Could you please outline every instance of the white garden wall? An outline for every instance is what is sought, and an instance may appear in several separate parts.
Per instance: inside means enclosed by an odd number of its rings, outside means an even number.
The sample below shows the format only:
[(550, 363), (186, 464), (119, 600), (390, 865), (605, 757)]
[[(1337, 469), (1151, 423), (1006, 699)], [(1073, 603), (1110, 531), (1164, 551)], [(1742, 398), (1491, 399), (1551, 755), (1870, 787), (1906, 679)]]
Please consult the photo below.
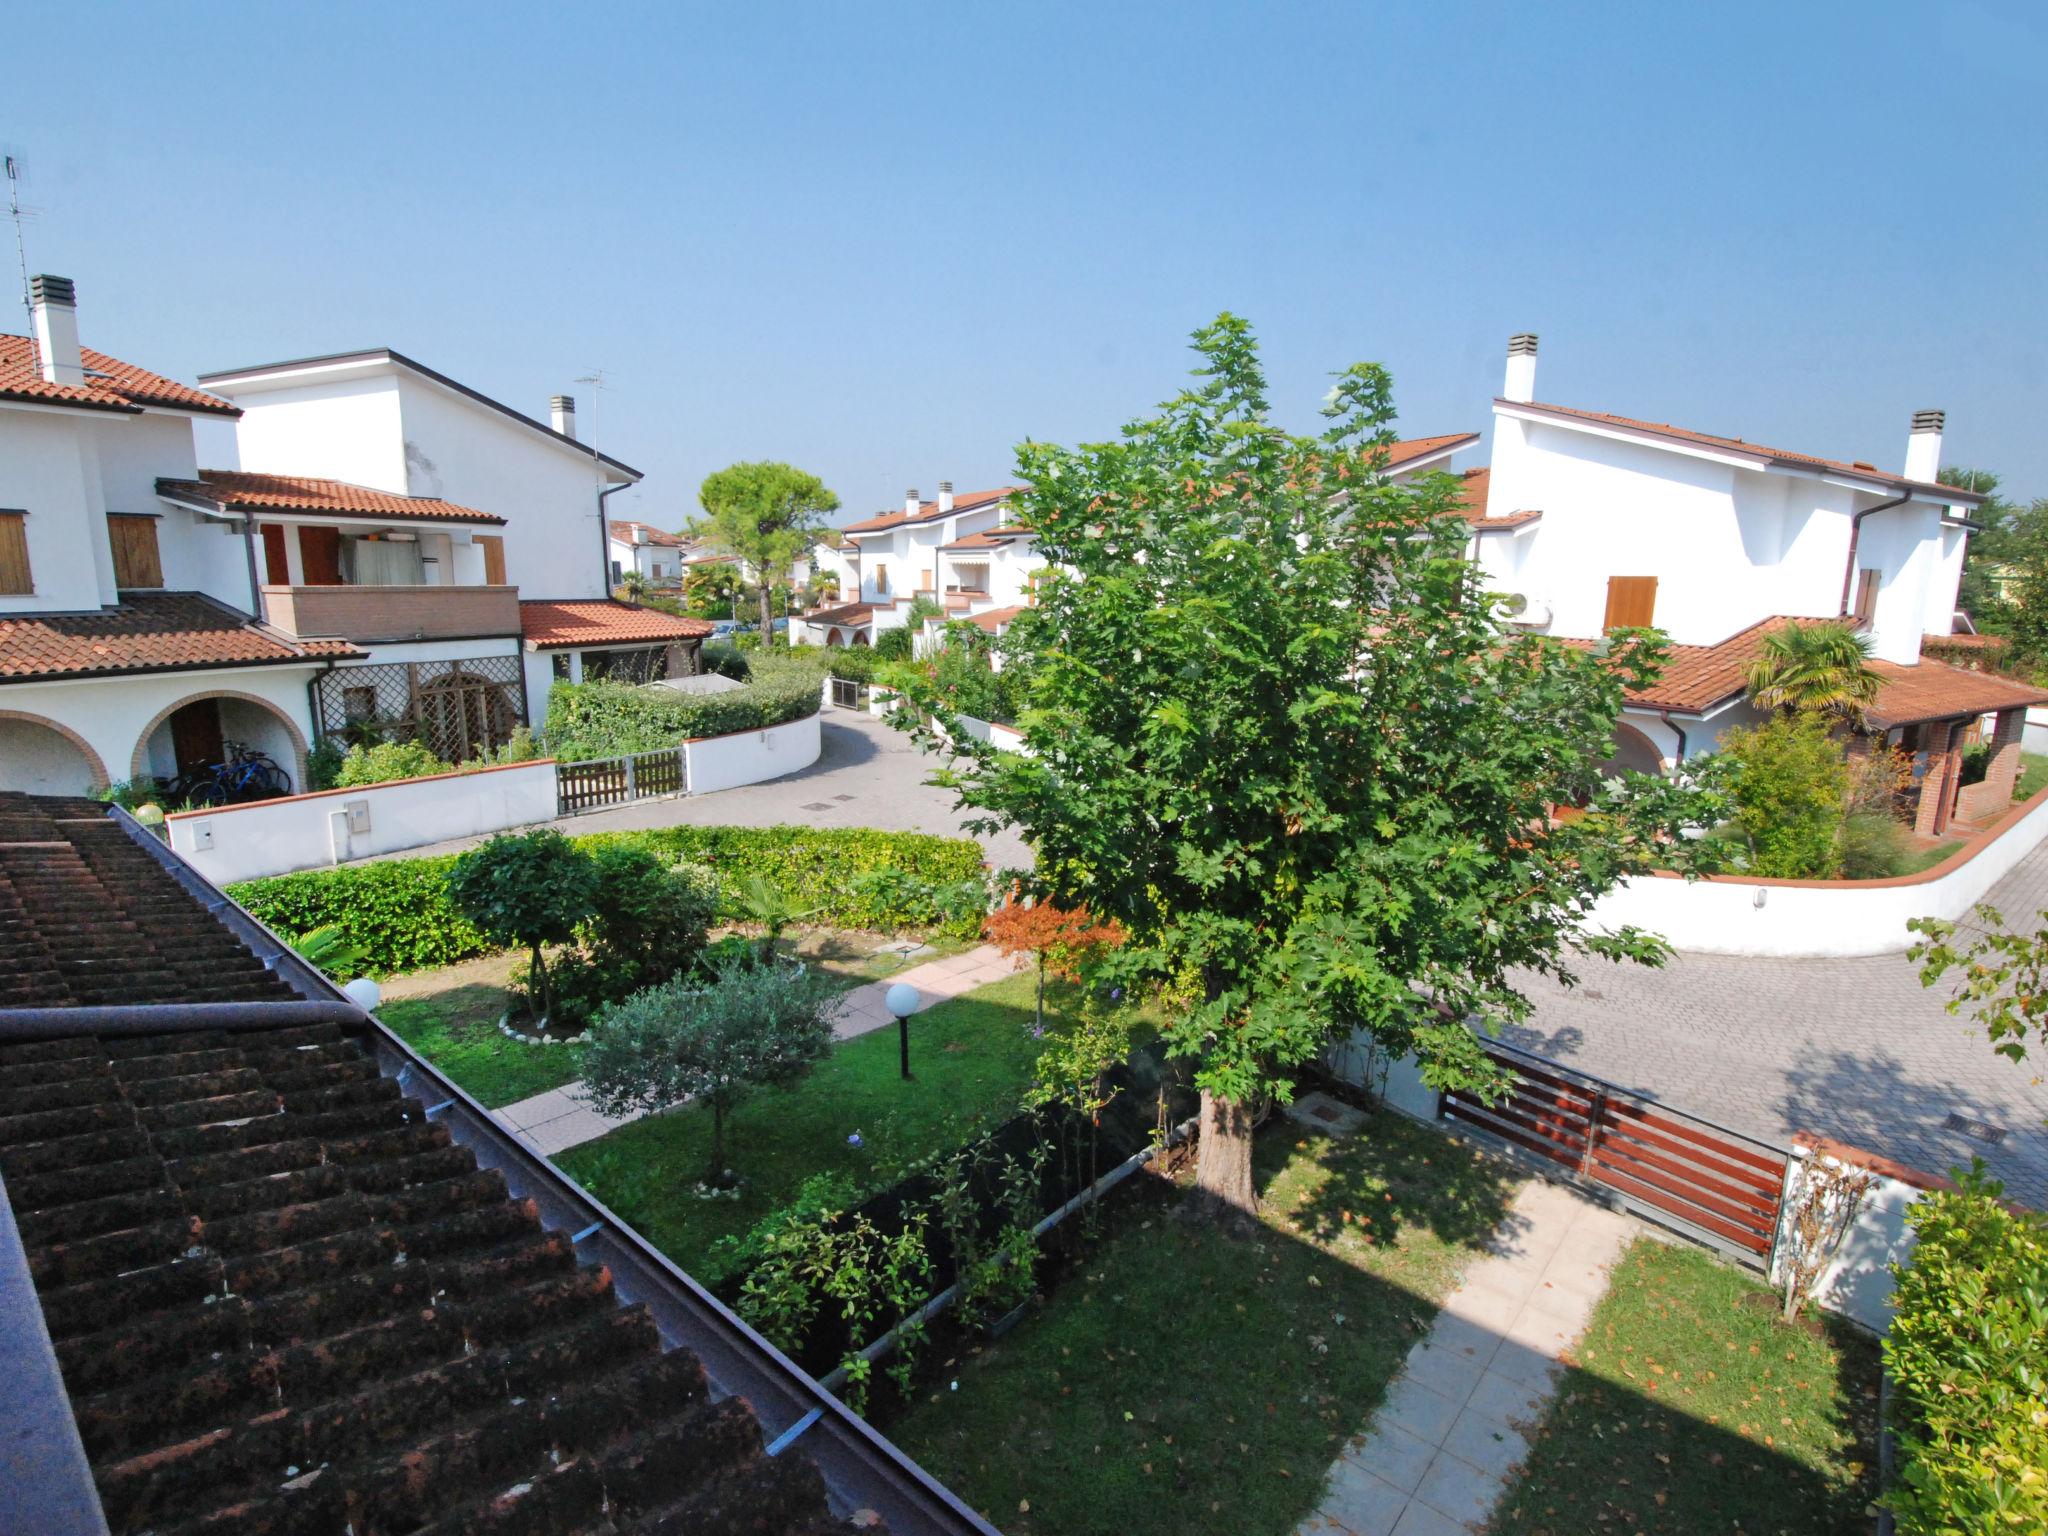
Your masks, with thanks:
[(694, 795), (779, 777), (804, 769), (817, 761), (821, 748), (819, 716), (815, 714), (777, 726), (686, 742), (689, 790)]
[(219, 809), (175, 813), (165, 819), (172, 848), (217, 885), (396, 852), (452, 838), (484, 834), (553, 819), (556, 808), (555, 766), (551, 759), (356, 788), (332, 790)]
[(1881, 1334), (1889, 1327), (1894, 1282), (1889, 1266), (1904, 1262), (1917, 1240), (1906, 1221), (1909, 1208), (1926, 1190), (1950, 1187), (1948, 1181), (1919, 1173), (1869, 1153), (1821, 1137), (1796, 1137), (1787, 1172), (1772, 1282), (1782, 1290), (1796, 1242), (1794, 1225), (1810, 1171), (1817, 1164), (1863, 1171), (1876, 1180), (1861, 1200), (1834, 1256), (1822, 1272), (1813, 1295), (1814, 1303)]
[(1962, 918), (2048, 834), (2048, 795), (2039, 795), (2009, 815), (1998, 831), (1977, 846), (1923, 874), (1873, 881), (1788, 881), (1719, 876), (1693, 881), (1664, 876), (1630, 878), (1595, 905), (1592, 926), (1609, 932), (1629, 924), (1659, 935), (1680, 951), (1784, 957), (1856, 956), (1903, 952), (1915, 941), (1905, 924), (1914, 917)]

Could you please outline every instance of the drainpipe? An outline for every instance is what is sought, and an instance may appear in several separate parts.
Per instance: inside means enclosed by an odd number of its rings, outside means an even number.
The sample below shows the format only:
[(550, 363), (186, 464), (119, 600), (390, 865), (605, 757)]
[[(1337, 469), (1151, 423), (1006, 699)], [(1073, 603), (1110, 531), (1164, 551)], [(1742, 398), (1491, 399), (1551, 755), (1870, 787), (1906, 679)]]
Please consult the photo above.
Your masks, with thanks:
[(627, 482), (619, 485), (600, 489), (598, 493), (598, 506), (601, 549), (601, 578), (605, 594), (609, 596), (612, 591), (608, 509), (606, 503), (610, 496), (628, 488), (632, 482)]
[(1849, 616), (1852, 587), (1857, 567), (1857, 557), (1862, 521), (1872, 514), (1897, 508), (1913, 500), (1912, 495), (1907, 494), (1879, 503), (1852, 515), (1851, 533), (1844, 575), (1838, 617)]
[(250, 592), (252, 617), (259, 622), (268, 621), (262, 604), (255, 549), (255, 519), (253, 513), (244, 515), (243, 528), (246, 561)]
[(1687, 739), (1686, 731), (1672, 720), (1669, 711), (1659, 713), (1659, 719), (1676, 736), (1677, 748), (1674, 760), (1674, 765), (1681, 768), (1686, 755)]

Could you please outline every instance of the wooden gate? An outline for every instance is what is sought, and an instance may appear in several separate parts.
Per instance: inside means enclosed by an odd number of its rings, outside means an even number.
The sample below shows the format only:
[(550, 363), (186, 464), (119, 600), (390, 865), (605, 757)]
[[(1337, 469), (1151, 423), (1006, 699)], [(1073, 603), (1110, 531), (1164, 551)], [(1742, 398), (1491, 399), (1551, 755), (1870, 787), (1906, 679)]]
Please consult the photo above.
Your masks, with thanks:
[(1510, 1047), (1489, 1043), (1486, 1053), (1514, 1075), (1511, 1097), (1491, 1107), (1463, 1092), (1444, 1095), (1443, 1116), (1512, 1143), (1612, 1190), (1651, 1219), (1676, 1224), (1748, 1261), (1767, 1266), (1776, 1235), (1787, 1157), (1786, 1151)]
[(686, 793), (688, 786), (686, 750), (680, 746), (631, 756), (556, 764), (558, 816), (634, 800)]

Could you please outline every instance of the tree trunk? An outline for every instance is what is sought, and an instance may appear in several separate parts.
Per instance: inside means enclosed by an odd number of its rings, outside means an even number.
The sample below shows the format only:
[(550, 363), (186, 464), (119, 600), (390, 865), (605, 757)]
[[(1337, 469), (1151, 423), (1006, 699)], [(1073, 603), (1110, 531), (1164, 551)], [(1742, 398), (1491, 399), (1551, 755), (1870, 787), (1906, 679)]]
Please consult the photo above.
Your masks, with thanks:
[(759, 601), (761, 642), (764, 650), (771, 647), (773, 638), (771, 602), (771, 587), (768, 570), (764, 567), (760, 572)]
[(551, 999), (549, 993), (549, 979), (542, 948), (537, 945), (532, 948), (529, 981), (529, 989), (535, 1024), (539, 1026), (547, 1021), (551, 1012)]
[(1035, 1024), (1038, 1034), (1043, 1035), (1044, 1026), (1045, 972), (1046, 968), (1044, 955), (1042, 951), (1038, 954), (1035, 1017)]
[(1243, 1224), (1256, 1220), (1258, 1205), (1252, 1174), (1253, 1107), (1241, 1101), (1222, 1099), (1205, 1090), (1201, 1096), (1196, 1190), (1197, 1196), (1186, 1208), (1192, 1218)]
[(721, 1098), (713, 1094), (708, 1101), (713, 1115), (713, 1130), (711, 1182), (714, 1187), (722, 1187), (726, 1170), (724, 1124), (725, 1118), (725, 1107)]

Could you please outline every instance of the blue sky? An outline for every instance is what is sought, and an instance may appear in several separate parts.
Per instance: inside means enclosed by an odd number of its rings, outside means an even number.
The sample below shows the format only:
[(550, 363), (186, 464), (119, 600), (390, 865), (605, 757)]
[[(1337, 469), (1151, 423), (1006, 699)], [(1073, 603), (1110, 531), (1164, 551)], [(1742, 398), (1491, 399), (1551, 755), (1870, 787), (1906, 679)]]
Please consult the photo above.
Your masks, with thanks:
[(1914, 408), (1949, 410), (1948, 459), (1997, 469), (2015, 493), (2048, 495), (2048, 353), (2042, 303), (2048, 236), (2048, 132), (2039, 109), (2048, 22), (2028, 7), (1779, 4), (1769, 6), (945, 5), (73, 7), (26, 43), (52, 65), (10, 69), (0, 140), (28, 166), (30, 268), (76, 278), (86, 343), (173, 375), (386, 344), (534, 414), (558, 391), (599, 366), (611, 379), (597, 426), (607, 448), (649, 473), (625, 514), (675, 527), (705, 473), (737, 458), (782, 457), (816, 470), (861, 513), (950, 477), (962, 490), (1007, 479), (1018, 438), (1099, 439), (1180, 386), (1190, 329), (1228, 307), (1260, 329), (1281, 419), (1309, 430), (1330, 370), (1363, 357), (1391, 367), (1407, 433), (1484, 429), (1511, 331), (1542, 334), (1538, 397), (1896, 467)]

